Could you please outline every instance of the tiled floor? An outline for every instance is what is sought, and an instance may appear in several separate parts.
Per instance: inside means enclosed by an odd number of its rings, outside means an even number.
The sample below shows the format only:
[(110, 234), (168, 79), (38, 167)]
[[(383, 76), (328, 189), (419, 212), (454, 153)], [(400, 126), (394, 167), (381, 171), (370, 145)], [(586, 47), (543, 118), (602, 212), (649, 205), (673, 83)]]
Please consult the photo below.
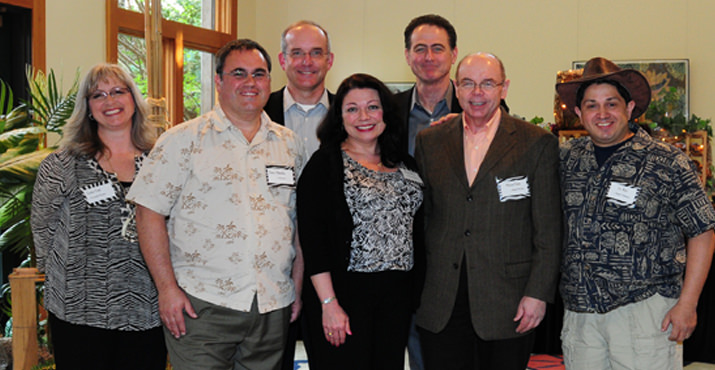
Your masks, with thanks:
[[(309, 367), (307, 363), (307, 358), (304, 347), (302, 341), (299, 341), (296, 347), (295, 358), (295, 366), (294, 370), (309, 370)], [(683, 370), (715, 370), (715, 364), (696, 363), (692, 363), (687, 366), (685, 366)], [(551, 370), (557, 370), (562, 369), (564, 367), (556, 368), (552, 366), (548, 368)], [(409, 366), (407, 364), (407, 358), (406, 356), (405, 365), (405, 370), (409, 370)]]

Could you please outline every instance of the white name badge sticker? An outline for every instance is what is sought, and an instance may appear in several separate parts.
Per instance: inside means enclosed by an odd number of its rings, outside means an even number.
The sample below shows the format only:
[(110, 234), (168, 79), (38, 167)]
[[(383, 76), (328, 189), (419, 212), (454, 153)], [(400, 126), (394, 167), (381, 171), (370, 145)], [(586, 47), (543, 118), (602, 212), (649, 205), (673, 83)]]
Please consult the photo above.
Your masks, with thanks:
[(423, 185), (423, 182), (420, 177), (419, 174), (414, 171), (405, 168), (401, 168), (399, 169), (403, 176), (406, 180), (414, 182), (420, 185)]
[(527, 176), (517, 176), (519, 177), (514, 177), (503, 179), (496, 178), (496, 180), (500, 202), (506, 202), (512, 200), (521, 200), (530, 197), (530, 189)]
[(114, 188), (110, 180), (106, 180), (106, 181), (84, 186), (81, 189), (84, 195), (87, 202), (91, 205), (96, 205), (104, 202), (113, 200), (118, 198)]
[(608, 192), (606, 196), (608, 202), (622, 206), (630, 208), (634, 208), (636, 200), (640, 190), (640, 188), (625, 183), (615, 182), (611, 182)]
[(295, 171), (293, 167), (285, 166), (266, 166), (266, 176), (268, 185), (273, 187), (276, 186), (287, 186), (292, 187), (296, 185), (296, 178)]

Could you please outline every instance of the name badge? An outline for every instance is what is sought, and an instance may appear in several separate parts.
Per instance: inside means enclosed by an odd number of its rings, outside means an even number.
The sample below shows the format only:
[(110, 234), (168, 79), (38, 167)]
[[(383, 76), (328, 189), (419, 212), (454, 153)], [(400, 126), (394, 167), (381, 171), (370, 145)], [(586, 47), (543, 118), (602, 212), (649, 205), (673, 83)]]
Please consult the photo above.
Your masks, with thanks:
[(517, 176), (519, 177), (514, 177), (503, 179), (496, 178), (496, 180), (499, 197), (500, 202), (506, 202), (512, 200), (521, 200), (530, 197), (530, 189), (527, 176)]
[(423, 182), (420, 177), (419, 174), (414, 171), (405, 168), (401, 168), (399, 169), (403, 176), (406, 180), (414, 182), (422, 186)]
[(273, 187), (278, 186), (287, 186), (292, 187), (296, 185), (296, 177), (294, 168), (289, 166), (274, 166), (266, 166), (266, 176), (268, 185)]
[(108, 202), (109, 201), (118, 199), (118, 196), (110, 180), (106, 180), (106, 181), (83, 186), (80, 189), (83, 193), (88, 204), (92, 205), (92, 206)]
[(611, 182), (609, 189), (606, 196), (607, 198), (607, 202), (630, 208), (635, 208), (635, 202), (639, 193), (640, 188), (625, 183), (615, 182)]

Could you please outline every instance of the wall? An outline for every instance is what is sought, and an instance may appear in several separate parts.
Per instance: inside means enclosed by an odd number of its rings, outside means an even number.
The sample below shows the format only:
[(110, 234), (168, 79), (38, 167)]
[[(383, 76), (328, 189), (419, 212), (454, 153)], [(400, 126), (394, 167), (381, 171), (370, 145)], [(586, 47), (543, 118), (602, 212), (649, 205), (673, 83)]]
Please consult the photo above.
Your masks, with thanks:
[[(457, 29), (459, 57), (475, 51), (490, 51), (501, 57), (505, 64), (511, 84), (507, 100), (514, 113), (530, 118), (537, 115), (552, 121), (552, 108), (556, 71), (570, 68), (573, 60), (585, 60), (598, 55), (617, 60), (684, 58), (690, 59), (690, 111), (702, 117), (715, 117), (715, 47), (715, 23), (711, 19), (715, 11), (715, 2), (708, 0), (549, 0), (509, 0), (495, 1), (473, 0), (365, 0), (343, 1), (320, 0), (239, 0), (239, 37), (253, 37), (266, 47), (274, 59), (273, 88), (277, 89), (285, 83), (285, 78), (276, 60), (280, 45), (280, 34), (286, 25), (300, 19), (311, 19), (321, 24), (330, 32), (336, 62), (328, 75), (327, 86), (334, 91), (343, 78), (354, 72), (368, 72), (386, 81), (413, 81), (413, 77), (404, 60), (403, 29), (410, 19), (418, 15), (435, 12), (448, 18)], [(104, 2), (95, 0), (48, 0), (47, 5), (47, 66), (71, 78), (77, 66), (84, 72), (90, 66), (104, 59)]]

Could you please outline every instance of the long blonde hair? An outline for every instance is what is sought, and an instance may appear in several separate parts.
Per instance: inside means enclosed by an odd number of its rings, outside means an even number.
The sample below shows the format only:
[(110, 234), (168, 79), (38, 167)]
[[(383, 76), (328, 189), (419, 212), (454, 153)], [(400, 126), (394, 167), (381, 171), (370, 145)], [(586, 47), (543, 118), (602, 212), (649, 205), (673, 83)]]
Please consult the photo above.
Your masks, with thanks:
[(147, 151), (152, 148), (159, 134), (158, 128), (151, 125), (147, 118), (149, 108), (137, 86), (125, 69), (116, 64), (101, 63), (92, 67), (82, 80), (77, 95), (74, 110), (72, 114), (64, 128), (64, 135), (59, 147), (67, 150), (76, 155), (94, 156), (106, 149), (97, 132), (97, 122), (90, 118), (88, 103), (89, 96), (95, 91), (99, 83), (111, 77), (115, 78), (129, 88), (135, 105), (135, 111), (132, 118), (131, 139), (134, 146), (141, 151)]

